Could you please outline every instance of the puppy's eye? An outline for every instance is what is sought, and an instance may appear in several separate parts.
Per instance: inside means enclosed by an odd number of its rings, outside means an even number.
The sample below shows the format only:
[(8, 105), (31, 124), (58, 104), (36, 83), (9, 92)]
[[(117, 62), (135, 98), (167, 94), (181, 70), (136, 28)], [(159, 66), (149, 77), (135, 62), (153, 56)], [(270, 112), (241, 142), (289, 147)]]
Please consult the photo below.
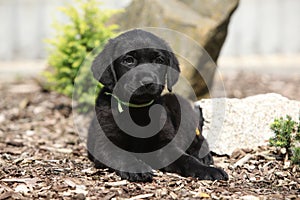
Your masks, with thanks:
[(155, 58), (154, 63), (161, 64), (165, 64), (166, 63), (164, 58), (162, 56), (158, 56), (160, 57)]
[(132, 56), (131, 56), (128, 55), (124, 57), (121, 62), (122, 64), (128, 66), (132, 66), (136, 65), (136, 59)]

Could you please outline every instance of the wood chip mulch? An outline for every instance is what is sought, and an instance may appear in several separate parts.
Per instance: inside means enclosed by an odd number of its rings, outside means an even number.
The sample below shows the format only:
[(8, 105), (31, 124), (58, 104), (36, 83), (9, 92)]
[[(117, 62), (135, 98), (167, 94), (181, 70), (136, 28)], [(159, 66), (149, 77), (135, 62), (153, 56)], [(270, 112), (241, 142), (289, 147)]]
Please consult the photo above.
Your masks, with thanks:
[(152, 183), (132, 183), (121, 179), (113, 173), (103, 170), (97, 170), (87, 158), (85, 145), (79, 138), (73, 127), (70, 99), (58, 94), (44, 92), (34, 83), (18, 83), (10, 85), (0, 84), (1, 97), (0, 102), (0, 200), (7, 199), (129, 199), (243, 199), (300, 199), (300, 166), (288, 165), (281, 160), (277, 160), (272, 147), (260, 147), (256, 149), (237, 149), (231, 157), (215, 157), (216, 165), (225, 169), (230, 175), (230, 181), (200, 181), (194, 178), (185, 178), (175, 174), (156, 172)]

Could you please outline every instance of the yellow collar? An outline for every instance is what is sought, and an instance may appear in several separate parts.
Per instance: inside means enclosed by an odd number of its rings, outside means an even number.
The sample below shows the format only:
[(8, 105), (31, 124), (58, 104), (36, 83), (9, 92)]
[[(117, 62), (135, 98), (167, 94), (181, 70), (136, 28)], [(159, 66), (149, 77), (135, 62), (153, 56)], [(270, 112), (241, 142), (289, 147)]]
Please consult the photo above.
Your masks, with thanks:
[(121, 114), (124, 111), (122, 107), (122, 105), (129, 107), (138, 108), (146, 107), (152, 104), (153, 104), (154, 100), (151, 100), (150, 102), (142, 104), (135, 104), (127, 102), (125, 102), (121, 100), (115, 95), (111, 93), (107, 92), (104, 93), (105, 95), (109, 95), (113, 97), (118, 103), (118, 110)]

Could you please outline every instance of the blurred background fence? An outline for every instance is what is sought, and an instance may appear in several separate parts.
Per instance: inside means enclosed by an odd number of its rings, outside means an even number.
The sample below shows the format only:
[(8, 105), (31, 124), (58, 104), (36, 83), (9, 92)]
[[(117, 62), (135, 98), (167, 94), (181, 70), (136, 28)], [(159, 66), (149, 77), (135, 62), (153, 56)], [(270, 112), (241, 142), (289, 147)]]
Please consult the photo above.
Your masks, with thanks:
[[(300, 26), (299, 22), (300, 18), (300, 0), (241, 0), (238, 8), (232, 17), (229, 29), (229, 33), (222, 50), (220, 59), (225, 56), (235, 57), (236, 56), (259, 55), (282, 54), (298, 54), (300, 51)], [(64, 19), (56, 13), (56, 8), (72, 0), (0, 0), (0, 59), (3, 61), (24, 60), (45, 59), (46, 55), (45, 44), (42, 39), (52, 36), (51, 24), (54, 16), (60, 20)], [(121, 8), (127, 6), (131, 0), (110, 0), (104, 2), (104, 6), (112, 8)]]

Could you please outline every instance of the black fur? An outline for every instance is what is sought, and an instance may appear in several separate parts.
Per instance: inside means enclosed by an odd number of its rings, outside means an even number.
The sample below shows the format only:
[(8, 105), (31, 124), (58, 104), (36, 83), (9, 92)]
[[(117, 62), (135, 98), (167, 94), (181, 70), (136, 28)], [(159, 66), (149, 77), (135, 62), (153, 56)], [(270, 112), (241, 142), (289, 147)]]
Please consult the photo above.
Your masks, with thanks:
[[(214, 163), (206, 141), (202, 135), (196, 135), (196, 128), (202, 131), (203, 119), (200, 107), (194, 109), (186, 99), (171, 93), (161, 95), (167, 80), (167, 90), (171, 91), (179, 76), (179, 64), (177, 59), (166, 42), (151, 33), (141, 30), (131, 30), (109, 41), (102, 52), (95, 59), (92, 66), (93, 76), (105, 86), (97, 97), (95, 110), (97, 114), (90, 126), (87, 145), (89, 157), (95, 164), (96, 168), (108, 168), (114, 171), (123, 178), (132, 181), (152, 181), (152, 169), (157, 169), (160, 164), (168, 161), (169, 155), (160, 149), (171, 143), (171, 152), (180, 155), (176, 160), (159, 170), (177, 173), (183, 176), (189, 176), (211, 180), (228, 180), (228, 175), (221, 169), (209, 166)], [(126, 127), (133, 131), (140, 130), (132, 128), (126, 117), (125, 112), (129, 112), (134, 123), (140, 127), (144, 127), (150, 124), (161, 129), (157, 134), (142, 138), (133, 136), (126, 133), (117, 125), (116, 120)], [(123, 106), (124, 112), (120, 112), (117, 100), (110, 94), (114, 89), (118, 91), (117, 96), (121, 99), (129, 99), (129, 103), (142, 104), (154, 100), (153, 104), (139, 108)], [(157, 151), (159, 156), (150, 159), (135, 153), (147, 153)], [(151, 119), (149, 113), (151, 107), (156, 105), (160, 105)], [(129, 152), (125, 157), (114, 145)], [(115, 84), (123, 78), (123, 84)], [(137, 84), (143, 84), (137, 88), (133, 88)], [(175, 136), (179, 137), (172, 143)], [(112, 113), (117, 113), (115, 119)], [(162, 66), (170, 66), (169, 69)], [(129, 71), (133, 73), (125, 75)], [(113, 166), (119, 166), (116, 170)], [(148, 133), (138, 133), (142, 135)]]

